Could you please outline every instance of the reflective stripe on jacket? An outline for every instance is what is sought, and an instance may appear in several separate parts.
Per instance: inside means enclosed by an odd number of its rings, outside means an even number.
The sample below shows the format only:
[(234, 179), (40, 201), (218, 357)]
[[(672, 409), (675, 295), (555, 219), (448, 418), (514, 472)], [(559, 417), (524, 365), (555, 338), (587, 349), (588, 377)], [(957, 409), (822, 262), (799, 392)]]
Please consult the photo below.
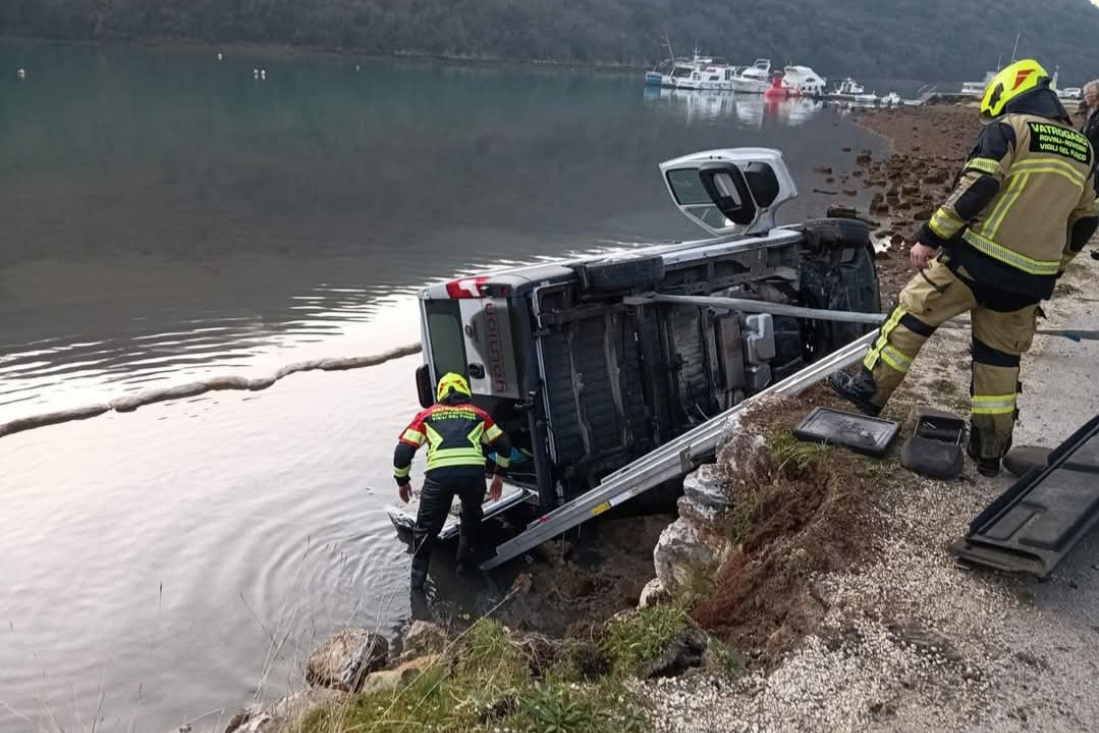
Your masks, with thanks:
[(508, 468), (511, 445), (505, 434), (485, 411), (469, 403), (454, 404), (436, 404), (418, 413), (400, 437), (394, 459), (394, 476), (400, 482), (407, 480), (413, 456), (418, 448), (426, 444), (428, 449), (426, 471), (430, 473), (446, 468), (473, 467), (484, 468), (487, 462), (482, 445), (492, 445), (497, 451), (496, 468), (501, 474)]
[(952, 257), (976, 280), (1015, 293), (1034, 296), (1035, 301), (1050, 297), (1057, 277), (1080, 249), (1072, 245), (1073, 231), (1078, 222), (1099, 216), (1096, 204), (1095, 155), (1086, 136), (1066, 125), (1035, 114), (1009, 114), (987, 128), (962, 171), (952, 196), (934, 214), (927, 226), (938, 239), (948, 242)]

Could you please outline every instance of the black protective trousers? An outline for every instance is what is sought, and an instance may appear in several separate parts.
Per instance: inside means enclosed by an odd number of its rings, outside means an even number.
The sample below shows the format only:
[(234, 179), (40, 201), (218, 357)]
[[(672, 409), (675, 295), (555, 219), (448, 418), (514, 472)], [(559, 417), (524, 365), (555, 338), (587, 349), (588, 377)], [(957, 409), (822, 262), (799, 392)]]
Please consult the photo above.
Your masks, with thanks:
[(459, 564), (468, 564), (475, 559), (477, 539), (483, 517), (482, 505), (486, 492), (486, 482), (482, 468), (475, 471), (441, 470), (428, 475), (423, 484), (417, 517), (413, 530), (413, 550), (412, 573), (413, 586), (420, 586), (426, 578), (432, 550), (443, 527), (455, 497), (460, 498), (461, 506), (458, 557)]

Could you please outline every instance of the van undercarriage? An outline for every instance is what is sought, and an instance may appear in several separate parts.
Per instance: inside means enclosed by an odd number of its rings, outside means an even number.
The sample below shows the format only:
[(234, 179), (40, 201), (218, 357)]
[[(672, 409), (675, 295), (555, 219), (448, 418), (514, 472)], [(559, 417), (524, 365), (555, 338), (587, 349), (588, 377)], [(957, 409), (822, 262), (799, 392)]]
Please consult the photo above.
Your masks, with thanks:
[[(425, 364), (416, 373), (421, 402), (430, 404), (435, 382), (450, 370), (468, 375), (476, 404), (489, 411), (515, 443), (509, 479), (513, 486), (498, 507), (486, 507), (486, 516), (530, 498), (547, 513), (601, 485), (608, 477), (861, 337), (868, 325), (812, 320), (689, 303), (658, 302), (638, 295), (710, 296), (827, 309), (877, 313), (881, 301), (868, 229), (862, 221), (824, 218), (789, 227), (774, 226), (774, 211), (797, 193), (778, 151), (756, 149), (705, 152), (660, 165), (675, 205), (716, 238), (488, 273), (430, 286), (421, 293)], [(412, 514), (396, 510), (390, 513), (397, 527), (408, 527)]]

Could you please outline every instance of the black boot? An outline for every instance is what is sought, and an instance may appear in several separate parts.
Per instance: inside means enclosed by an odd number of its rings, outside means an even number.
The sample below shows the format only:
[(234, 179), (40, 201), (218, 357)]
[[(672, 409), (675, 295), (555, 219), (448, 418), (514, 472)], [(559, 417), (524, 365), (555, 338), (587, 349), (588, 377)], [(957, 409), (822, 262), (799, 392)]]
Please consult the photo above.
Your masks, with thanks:
[(423, 593), (428, 573), (428, 562), (426, 558), (417, 557), (413, 559), (411, 567), (411, 590), (415, 593)]
[(999, 476), (1001, 469), (1001, 459), (997, 457), (995, 458), (984, 458), (980, 456), (980, 437), (978, 429), (971, 426), (967, 448), (967, 453), (972, 460), (977, 464), (979, 474), (986, 477), (993, 478)]
[(830, 376), (828, 381), (833, 390), (840, 396), (853, 404), (863, 413), (875, 417), (880, 414), (882, 407), (875, 404), (871, 401), (878, 389), (871, 373), (864, 368), (856, 377), (842, 371), (837, 372)]

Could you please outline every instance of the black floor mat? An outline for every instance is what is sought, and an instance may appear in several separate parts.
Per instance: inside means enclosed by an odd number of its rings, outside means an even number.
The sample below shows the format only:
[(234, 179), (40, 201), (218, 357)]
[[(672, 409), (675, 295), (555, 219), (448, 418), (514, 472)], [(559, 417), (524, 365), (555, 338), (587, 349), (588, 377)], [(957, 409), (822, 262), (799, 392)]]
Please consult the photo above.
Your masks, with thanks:
[(885, 454), (899, 430), (899, 424), (888, 420), (835, 410), (830, 408), (819, 407), (814, 409), (794, 432), (795, 436), (802, 440), (820, 442), (831, 445), (841, 445), (863, 454), (879, 457)]

